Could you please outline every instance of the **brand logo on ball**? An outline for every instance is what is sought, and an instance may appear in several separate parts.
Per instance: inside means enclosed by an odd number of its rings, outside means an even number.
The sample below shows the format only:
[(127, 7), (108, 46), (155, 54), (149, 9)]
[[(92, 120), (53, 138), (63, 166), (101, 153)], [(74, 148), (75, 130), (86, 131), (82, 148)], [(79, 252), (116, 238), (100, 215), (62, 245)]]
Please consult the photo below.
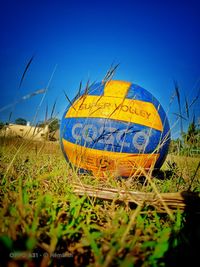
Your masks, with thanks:
[[(72, 138), (73, 136), (75, 142), (78, 143), (82, 139), (86, 142), (91, 143), (95, 142), (105, 144), (113, 145), (116, 143), (120, 146), (125, 147), (129, 147), (132, 145), (137, 149), (140, 151), (144, 150), (145, 146), (147, 146), (149, 142), (149, 136), (145, 131), (141, 131), (137, 132), (133, 135), (132, 142), (132, 143), (124, 141), (123, 138), (124, 136), (129, 134), (129, 131), (125, 130), (118, 130), (117, 128), (111, 127), (101, 127), (98, 129), (95, 125), (89, 124), (76, 123), (72, 128)], [(104, 132), (107, 132), (106, 136), (105, 137)]]

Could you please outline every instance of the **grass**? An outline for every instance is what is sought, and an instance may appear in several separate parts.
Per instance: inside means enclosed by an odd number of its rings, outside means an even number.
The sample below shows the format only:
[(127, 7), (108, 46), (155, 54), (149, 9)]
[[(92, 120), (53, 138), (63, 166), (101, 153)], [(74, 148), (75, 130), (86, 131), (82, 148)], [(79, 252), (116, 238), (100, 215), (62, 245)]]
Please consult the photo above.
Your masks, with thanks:
[[(161, 193), (190, 191), (199, 196), (200, 190), (200, 178), (199, 158), (169, 155), (160, 172), (149, 174), (142, 178), (128, 179), (117, 179), (113, 178), (102, 180), (89, 175), (80, 175), (66, 163), (58, 143), (46, 142), (37, 142), (13, 138), (6, 138), (0, 137), (0, 266), (16, 267), (23, 266), (33, 267), (60, 266), (93, 266), (97, 267), (116, 266), (126, 267), (137, 266), (145, 267), (152, 266), (195, 266), (199, 260), (200, 224), (199, 201), (194, 204), (194, 210), (186, 206), (185, 210), (168, 210), (166, 206), (162, 212), (145, 203), (141, 205), (131, 205), (126, 202), (120, 202), (116, 199), (108, 201), (87, 196), (79, 196), (74, 193), (73, 183), (84, 184), (95, 186), (103, 186), (120, 189), (129, 189), (135, 191)], [(183, 115), (178, 84), (174, 84), (179, 107), (179, 115), (182, 130), (182, 119)], [(106, 82), (112, 78), (117, 67), (112, 65), (102, 81)], [(26, 66), (20, 81), (19, 88), (20, 88), (34, 57), (31, 57)], [(195, 103), (196, 98), (189, 105), (187, 99), (185, 100), (187, 117), (189, 117), (189, 108)], [(89, 80), (82, 98), (89, 92)], [(56, 69), (56, 66), (47, 85), (46, 93)], [(43, 102), (44, 96), (37, 109), (34, 121)], [(55, 109), (56, 100), (51, 111), (51, 119)], [(77, 97), (79, 97), (82, 85), (81, 81)], [(48, 116), (48, 105), (46, 109), (45, 122)], [(67, 100), (72, 104), (67, 95), (65, 94)], [(35, 93), (27, 96), (32, 97)], [(189, 199), (185, 199), (186, 204)]]
[[(199, 225), (200, 219), (199, 214), (191, 211), (173, 211), (173, 220), (167, 212), (160, 213), (152, 207), (131, 205), (114, 201), (106, 201), (85, 196), (80, 197), (74, 194), (72, 183), (83, 183), (98, 186), (106, 182), (87, 175), (82, 177), (69, 167), (62, 154), (59, 144), (50, 142), (36, 142), (11, 138), (0, 138), (0, 174), (1, 178), (0, 193), (0, 244), (1, 266), (105, 266), (187, 266), (199, 259), (198, 246), (200, 239)], [(199, 182), (200, 170), (197, 170), (199, 159), (169, 155), (161, 171), (153, 176), (152, 183), (159, 192), (177, 192), (190, 190), (198, 194), (200, 190)], [(132, 181), (109, 179), (106, 184), (107, 187), (126, 188), (136, 191), (149, 192), (153, 191), (151, 183), (138, 179)]]

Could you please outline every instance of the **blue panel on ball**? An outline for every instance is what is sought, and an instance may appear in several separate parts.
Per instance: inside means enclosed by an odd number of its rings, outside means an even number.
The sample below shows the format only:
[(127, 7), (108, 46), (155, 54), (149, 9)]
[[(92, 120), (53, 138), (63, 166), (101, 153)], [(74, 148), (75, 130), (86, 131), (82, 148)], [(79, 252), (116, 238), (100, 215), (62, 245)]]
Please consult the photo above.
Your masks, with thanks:
[(103, 95), (104, 91), (104, 87), (106, 86), (102, 85), (102, 83), (98, 82), (100, 83), (91, 84), (93, 85), (89, 86), (88, 95), (94, 95), (99, 96)]
[(131, 85), (128, 91), (126, 98), (131, 99), (141, 100), (142, 101), (149, 102), (153, 103), (151, 102), (155, 99), (154, 98), (151, 93), (150, 93), (146, 90), (138, 85), (134, 84), (131, 84)]
[(79, 145), (94, 149), (101, 150), (117, 152), (130, 153), (136, 154), (139, 153), (148, 153), (146, 154), (153, 153), (159, 143), (161, 132), (157, 130), (141, 125), (131, 123), (127, 123), (119, 121), (109, 119), (89, 118), (65, 118), (63, 124), (66, 129), (63, 128), (63, 138), (68, 141)]

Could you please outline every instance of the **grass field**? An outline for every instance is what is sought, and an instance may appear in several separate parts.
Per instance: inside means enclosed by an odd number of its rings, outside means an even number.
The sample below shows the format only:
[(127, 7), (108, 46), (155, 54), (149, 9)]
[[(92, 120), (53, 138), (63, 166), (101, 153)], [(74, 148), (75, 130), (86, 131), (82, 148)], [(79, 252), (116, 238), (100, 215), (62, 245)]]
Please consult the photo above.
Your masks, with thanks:
[(73, 193), (73, 183), (120, 188), (144, 192), (157, 192), (161, 193), (190, 191), (199, 195), (200, 191), (200, 169), (197, 170), (199, 158), (182, 157), (169, 155), (160, 172), (152, 175), (151, 182), (137, 178), (133, 180), (117, 179), (108, 179), (106, 182), (87, 175), (81, 176), (68, 166), (63, 156), (58, 143), (48, 142), (35, 142), (9, 138), (0, 138), (0, 174), (1, 180), (0, 193), (0, 266), (12, 267), (23, 266), (115, 266), (129, 267), (134, 266), (196, 266), (194, 262), (199, 261), (200, 227), (200, 213), (198, 198), (193, 209), (187, 207), (183, 210), (172, 210), (169, 215), (168, 210), (159, 211), (154, 207), (147, 205), (131, 205), (126, 202), (110, 201), (85, 196), (81, 197)]

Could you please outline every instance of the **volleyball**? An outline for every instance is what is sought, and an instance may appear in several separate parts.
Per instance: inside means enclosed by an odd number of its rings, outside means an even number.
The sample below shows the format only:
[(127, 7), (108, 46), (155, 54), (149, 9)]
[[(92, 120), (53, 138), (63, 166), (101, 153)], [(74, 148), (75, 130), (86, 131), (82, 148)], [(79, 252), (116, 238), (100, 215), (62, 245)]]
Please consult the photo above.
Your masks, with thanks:
[(125, 177), (129, 177), (135, 175), (141, 175), (144, 170), (159, 169), (162, 165), (167, 155), (170, 141), (170, 129), (168, 120), (165, 112), (158, 100), (149, 92), (145, 89), (135, 84), (125, 81), (110, 80), (105, 83), (101, 82), (93, 84), (72, 101), (65, 111), (61, 120), (60, 135), (60, 141), (62, 150), (67, 161), (73, 166), (83, 171), (99, 176), (112, 175)]

